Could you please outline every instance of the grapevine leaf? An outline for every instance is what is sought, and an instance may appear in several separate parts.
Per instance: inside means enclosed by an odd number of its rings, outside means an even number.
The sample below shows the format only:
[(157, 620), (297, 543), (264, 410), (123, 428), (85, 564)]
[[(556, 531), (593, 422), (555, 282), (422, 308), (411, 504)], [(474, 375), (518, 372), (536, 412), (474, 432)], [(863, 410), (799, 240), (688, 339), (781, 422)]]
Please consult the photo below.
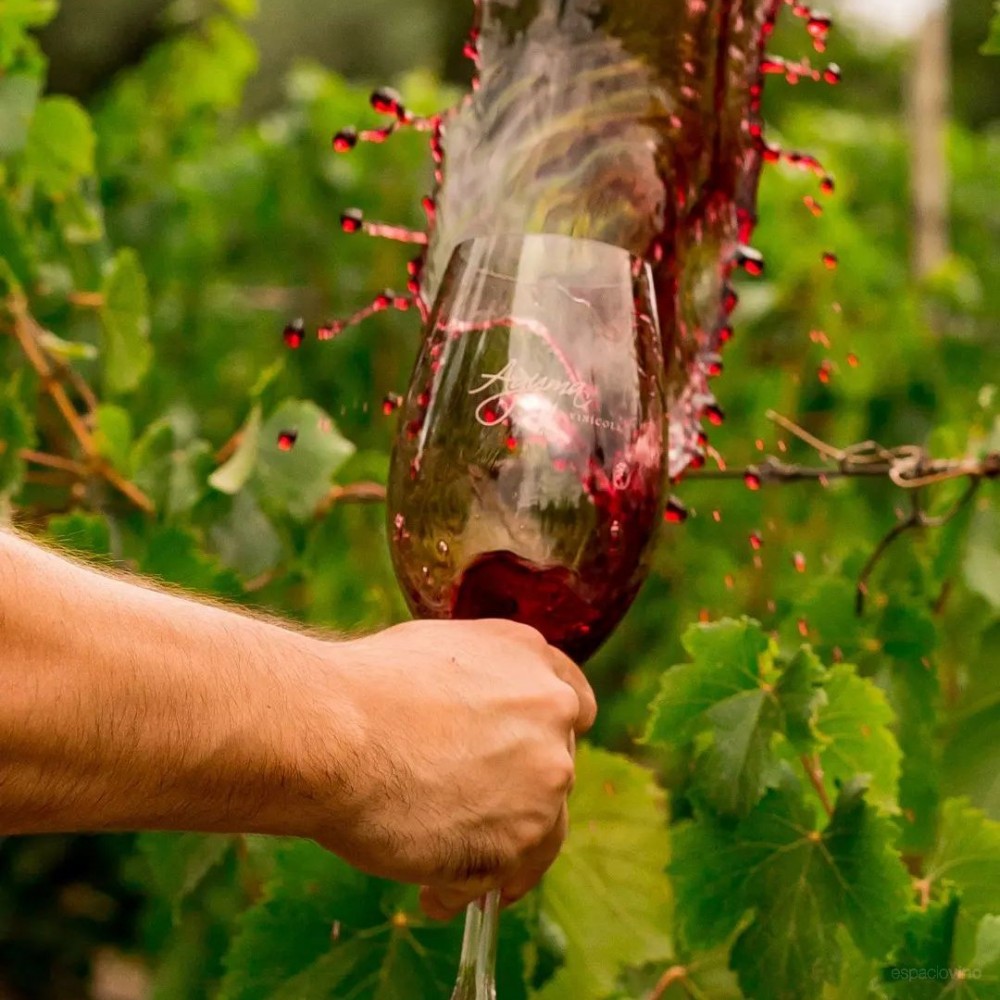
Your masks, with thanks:
[(260, 405), (255, 405), (241, 431), (239, 441), (236, 449), (226, 462), (209, 477), (209, 483), (215, 489), (227, 494), (233, 495), (239, 492), (247, 482), (252, 474), (257, 463), (262, 417)]
[(971, 935), (970, 922), (979, 920), (996, 910), (1000, 894), (1000, 822), (991, 821), (965, 799), (953, 798), (943, 804), (937, 846), (927, 865), (925, 876), (932, 885), (945, 883), (954, 886), (960, 898), (959, 934)]
[(30, 123), (41, 89), (41, 80), (33, 74), (21, 73), (13, 73), (6, 76), (0, 76), (0, 156), (9, 156), (23, 149), (27, 141)]
[(234, 846), (235, 840), (231, 837), (204, 835), (192, 833), (149, 833), (140, 835), (138, 842), (139, 853), (145, 860), (151, 881), (158, 894), (168, 902), (177, 918), (184, 901), (195, 892), (212, 870), (223, 861)]
[(831, 881), (831, 892), (839, 896), (840, 910), (844, 922), (862, 953), (871, 958), (882, 958), (895, 941), (896, 925), (908, 906), (911, 892), (910, 879), (893, 844), (896, 836), (895, 826), (891, 819), (879, 813), (866, 802), (867, 782), (855, 777), (841, 791), (834, 813), (823, 835), (823, 840), (838, 877)]
[(816, 830), (814, 810), (790, 780), (768, 793), (747, 818), (732, 827), (710, 816), (683, 823), (675, 831), (673, 873), (681, 934), (688, 945), (706, 947), (722, 943), (739, 925), (750, 909), (755, 917), (740, 934), (732, 951), (732, 963), (750, 1000), (793, 1000), (816, 996), (824, 982), (835, 982), (841, 965), (837, 929), (843, 924), (862, 953), (874, 958), (885, 954), (894, 942), (894, 924), (909, 902), (909, 878), (892, 846), (893, 824), (865, 802), (863, 782), (854, 781), (843, 790), (825, 831)]
[(671, 955), (669, 882), (662, 873), (669, 856), (663, 797), (648, 771), (624, 758), (581, 744), (577, 759), (578, 778), (570, 804), (572, 819), (570, 835), (560, 857), (546, 877), (542, 888), (542, 913), (560, 927), (565, 937), (565, 963), (538, 994), (545, 1000), (572, 996), (575, 1000), (600, 1000), (613, 989), (623, 966), (666, 959)]
[(22, 218), (11, 203), (9, 198), (0, 193), (0, 262), (4, 273), (0, 273), (0, 291), (6, 285), (10, 284), (23, 286), (30, 283), (32, 266), (32, 251)]
[[(956, 921), (959, 905), (958, 896), (950, 896), (944, 900), (930, 902), (925, 908), (912, 910), (908, 915), (903, 926), (902, 943), (894, 954), (892, 962), (883, 970), (881, 978), (901, 1000), (934, 1000), (941, 992), (941, 983), (927, 978), (928, 971), (951, 968), (952, 964)], [(925, 973), (921, 979), (921, 969)]]
[(242, 587), (237, 577), (229, 571), (221, 568), (209, 557), (205, 555), (199, 540), (193, 533), (178, 527), (162, 527), (149, 536), (146, 550), (139, 564), (140, 572), (191, 589), (235, 598), (241, 595)]
[(694, 661), (674, 667), (663, 675), (660, 694), (653, 705), (653, 712), (646, 738), (648, 742), (681, 745), (706, 725), (705, 714), (714, 706), (735, 695), (760, 688), (760, 659), (767, 650), (768, 642), (761, 629), (752, 622), (727, 620), (716, 624), (691, 626), (683, 637), (683, 645)]
[(933, 844), (940, 792), (940, 768), (937, 737), (939, 692), (938, 674), (930, 660), (938, 639), (937, 626), (924, 601), (896, 593), (891, 596), (878, 624), (878, 636), (886, 653), (895, 660), (889, 678), (889, 692), (898, 722), (897, 737), (902, 755), (899, 789), (899, 803), (903, 817), (901, 846), (908, 852), (925, 854)]
[[(240, 929), (225, 962), (227, 968), (219, 1000), (323, 1000), (340, 995), (355, 1000), (393, 1000), (403, 995), (425, 997), (446, 996), (454, 980), (462, 930), (459, 920), (444, 925), (427, 921), (417, 912), (415, 891), (366, 876), (310, 842), (295, 842), (279, 849), (275, 873), (264, 889), (263, 898), (240, 918)], [(526, 942), (517, 912), (506, 912), (501, 923), (500, 991), (516, 1000), (524, 1000), (523, 969), (519, 956)]]
[(1000, 818), (1000, 695), (997, 700), (971, 715), (963, 717), (961, 724), (956, 726), (944, 750), (941, 769), (948, 775), (949, 787), (955, 794), (967, 795), (992, 818)]
[(118, 252), (106, 272), (103, 283), (103, 302), (101, 313), (104, 330), (104, 373), (106, 386), (109, 392), (116, 394), (134, 390), (148, 371), (152, 360), (152, 348), (149, 342), (149, 299), (147, 282), (135, 251), (126, 249)]
[(189, 512), (206, 492), (206, 484), (214, 463), (209, 444), (197, 438), (182, 448), (175, 447), (175, 431), (169, 419), (164, 418), (150, 424), (132, 448), (130, 459), (134, 482), (150, 497), (156, 508), (169, 519), (181, 516)]
[(814, 747), (816, 740), (814, 726), (817, 715), (826, 703), (826, 695), (822, 687), (827, 675), (826, 669), (809, 647), (802, 647), (784, 669), (776, 686), (776, 694), (784, 716), (784, 730), (788, 739), (799, 753), (806, 753)]
[(125, 409), (112, 404), (101, 404), (95, 412), (96, 424), (94, 438), (99, 453), (110, 461), (115, 468), (127, 475), (130, 473), (130, 452), (133, 434), (131, 417)]
[(710, 728), (714, 738), (701, 757), (697, 782), (702, 794), (723, 814), (744, 815), (762, 796), (772, 776), (771, 742), (783, 719), (773, 687), (776, 675), (767, 637), (755, 622), (728, 620), (711, 625), (696, 625), (685, 634), (684, 643), (694, 662), (672, 668), (663, 675), (660, 692), (654, 704), (646, 741), (681, 746), (703, 729)]
[(44, 97), (38, 104), (30, 123), (24, 155), (26, 172), (50, 196), (62, 196), (75, 187), (79, 180), (92, 174), (94, 170), (96, 140), (89, 116), (75, 100), (64, 96)]
[(987, 599), (994, 609), (1000, 609), (1000, 575), (997, 571), (997, 566), (1000, 559), (1000, 517), (994, 509), (986, 508), (976, 511), (973, 517), (968, 538), (968, 546), (964, 567), (966, 581), (972, 589)]
[(98, 355), (97, 349), (92, 344), (76, 341), (69, 341), (59, 337), (50, 331), (44, 329), (38, 336), (39, 342), (48, 353), (64, 361), (83, 360), (95, 360)]
[(244, 489), (235, 496), (230, 514), (211, 528), (210, 535), (214, 547), (223, 563), (236, 571), (245, 579), (257, 577), (273, 569), (279, 562), (283, 554), (282, 543), (273, 525), (261, 509), (250, 492)]
[(868, 775), (870, 780), (869, 801), (888, 811), (896, 811), (901, 754), (892, 730), (895, 715), (884, 694), (874, 683), (857, 675), (853, 667), (842, 663), (832, 668), (825, 689), (827, 702), (819, 709), (816, 725), (824, 783), (832, 799), (836, 794), (837, 788), (859, 774)]
[(83, 245), (98, 242), (104, 235), (104, 219), (100, 205), (94, 203), (78, 191), (69, 191), (56, 205), (56, 220), (63, 237), (68, 244)]
[(26, 466), (20, 455), (21, 450), (32, 446), (34, 442), (34, 424), (21, 399), (19, 388), (20, 378), (18, 373), (5, 384), (0, 383), (0, 496), (16, 494), (22, 485)]
[(973, 969), (991, 977), (994, 988), (1000, 983), (1000, 915), (990, 914), (983, 917), (977, 930), (974, 953), (970, 964)]
[(107, 520), (103, 515), (87, 514), (80, 511), (65, 515), (58, 515), (49, 519), (47, 529), (49, 536), (65, 548), (88, 554), (105, 556), (111, 552), (110, 528)]
[(760, 687), (731, 697), (715, 706), (706, 715), (713, 727), (714, 740), (700, 758), (696, 783), (701, 795), (723, 815), (745, 815), (758, 802), (773, 779), (772, 737), (780, 726), (780, 715), (775, 699)]
[[(308, 401), (288, 400), (278, 406), (262, 426), (259, 444), (256, 481), (258, 495), (269, 504), (287, 510), (295, 519), (306, 520), (313, 516), (317, 506), (329, 490), (333, 475), (355, 451), (354, 445), (341, 435), (329, 416), (315, 404)], [(294, 447), (287, 451), (279, 447), (279, 437), (287, 432), (295, 435)]]

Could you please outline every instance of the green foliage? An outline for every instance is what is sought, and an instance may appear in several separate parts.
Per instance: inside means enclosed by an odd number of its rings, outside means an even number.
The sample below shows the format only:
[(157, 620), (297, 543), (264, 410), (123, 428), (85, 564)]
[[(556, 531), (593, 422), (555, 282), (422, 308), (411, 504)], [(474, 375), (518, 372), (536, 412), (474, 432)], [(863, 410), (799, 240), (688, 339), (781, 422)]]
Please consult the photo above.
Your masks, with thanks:
[[(415, 891), (364, 876), (310, 842), (279, 847), (275, 862), (275, 876), (266, 884), (261, 901), (241, 918), (238, 935), (227, 959), (227, 973), (220, 992), (220, 1000), (321, 1000), (335, 995), (386, 1000), (407, 995), (431, 996), (446, 995), (454, 983), (455, 959), (461, 944), (461, 926), (431, 923), (418, 912)], [(508, 997), (525, 997), (522, 950), (528, 937), (517, 913), (506, 915), (499, 961), (499, 987)]]
[(564, 851), (546, 878), (541, 896), (541, 913), (560, 931), (563, 964), (538, 995), (549, 1000), (564, 997), (599, 1000), (609, 994), (623, 965), (668, 959), (673, 953), (669, 930), (670, 886), (662, 873), (669, 859), (662, 796), (648, 772), (623, 758), (582, 745), (578, 754), (578, 777), (573, 799), (572, 831)]
[(990, 28), (989, 35), (986, 42), (984, 43), (983, 52), (987, 54), (996, 55), (1000, 55), (1000, 4), (997, 4), (996, 10)]
[[(587, 998), (994, 998), (1000, 995), (1000, 699), (997, 511), (991, 487), (943, 530), (912, 533), (892, 546), (869, 578), (864, 614), (854, 612), (861, 566), (893, 523), (894, 494), (885, 482), (746, 489), (693, 477), (679, 488), (693, 515), (685, 526), (667, 525), (652, 576), (628, 620), (588, 668), (602, 703), (594, 743), (581, 749), (570, 840), (539, 892), (503, 916), (502, 997)], [(194, 30), (174, 32), (87, 108), (44, 90), (44, 64), (31, 33), (55, 13), (47, 0), (0, 0), (0, 513), (70, 549), (203, 592), (335, 629), (379, 628), (403, 616), (378, 506), (323, 508), (331, 486), (385, 478), (392, 430), (377, 401), (404, 387), (419, 336), (414, 319), (384, 312), (332, 342), (285, 354), (278, 334), (290, 317), (341, 315), (373, 289), (400, 283), (407, 252), (336, 234), (337, 208), (357, 204), (373, 217), (417, 225), (429, 175), (421, 137), (405, 134), (342, 159), (328, 153), (329, 132), (365, 114), (365, 92), (311, 64), (295, 66), (282, 104), (259, 121), (240, 111), (256, 55), (242, 22), (253, 2), (224, 0)], [(1000, 136), (953, 127), (950, 142), (954, 252), (938, 273), (919, 283), (908, 274), (907, 139), (902, 122), (841, 96), (835, 109), (801, 90), (772, 102), (774, 137), (818, 154), (839, 182), (818, 221), (800, 203), (816, 186), (800, 172), (771, 169), (762, 183), (759, 243), (768, 256), (767, 280), (746, 286), (718, 392), (729, 418), (711, 442), (733, 467), (759, 460), (761, 450), (811, 464), (817, 456), (765, 420), (774, 408), (839, 446), (868, 439), (972, 458), (1000, 447), (995, 337), (1000, 307)], [(413, 891), (361, 875), (313, 845), (160, 833), (139, 838), (0, 842), (0, 985), (43, 1000), (84, 995), (88, 957), (107, 945), (141, 954), (155, 974), (155, 1000), (443, 997), (454, 975), (461, 926), (432, 926), (419, 915)], [(95, 449), (86, 454), (12, 334), (23, 306)], [(426, 74), (398, 82), (416, 109), (431, 112), (453, 99)], [(859, 63), (871, 93), (891, 92), (895, 64)], [(955, 483), (923, 489), (920, 500), (934, 514), (958, 499)], [(150, 512), (116, 488), (110, 471), (142, 491)], [(844, 263), (834, 274), (816, 266), (831, 246)], [(69, 469), (25, 460), (35, 452), (71, 460)], [(144, 920), (136, 920), (129, 886), (142, 888)], [(929, 970), (969, 970), (967, 976), (930, 979)], [(813, 377), (822, 362), (833, 365), (829, 382)], [(88, 859), (66, 873), (60, 857)], [(118, 916), (98, 919), (98, 899)], [(99, 389), (94, 406), (80, 385)]]
[(152, 348), (148, 341), (149, 333), (149, 308), (147, 284), (137, 257), (133, 251), (123, 250), (118, 253), (110, 263), (103, 278), (101, 316), (104, 328), (103, 369), (105, 388), (109, 394), (119, 394), (136, 388), (148, 370), (152, 359)]

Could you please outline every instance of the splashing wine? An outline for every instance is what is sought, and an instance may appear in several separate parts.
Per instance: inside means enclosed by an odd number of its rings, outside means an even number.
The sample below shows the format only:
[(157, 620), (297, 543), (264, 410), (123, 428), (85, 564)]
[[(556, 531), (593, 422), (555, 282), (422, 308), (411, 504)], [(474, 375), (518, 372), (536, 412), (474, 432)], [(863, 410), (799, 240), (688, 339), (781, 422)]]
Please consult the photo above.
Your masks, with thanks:
[[(737, 268), (758, 277), (766, 263), (750, 244), (756, 221), (756, 189), (762, 165), (780, 162), (816, 175), (822, 195), (835, 186), (815, 157), (768, 143), (760, 116), (764, 74), (837, 83), (841, 72), (763, 55), (783, 0), (475, 0), (476, 19), (465, 50), (478, 72), (471, 92), (459, 107), (428, 119), (412, 115), (394, 90), (372, 94), (372, 108), (392, 120), (380, 130), (342, 129), (333, 148), (345, 153), (362, 141), (381, 142), (405, 126), (428, 132), (438, 188), (425, 202), (429, 235), (365, 219), (358, 209), (342, 214), (341, 229), (421, 246), (408, 268), (407, 297), (383, 293), (352, 317), (320, 328), (323, 340), (383, 309), (416, 307), (426, 325), (425, 341), (402, 412), (390, 483), (389, 518), (394, 563), (413, 613), (433, 617), (500, 615), (535, 624), (557, 645), (583, 661), (613, 629), (639, 589), (656, 523), (684, 521), (687, 508), (672, 496), (661, 520), (663, 469), (675, 478), (707, 461), (707, 429), (725, 420), (708, 382), (723, 371), (719, 353), (733, 334), (730, 318), (739, 301), (730, 279)], [(496, 896), (470, 910), (456, 997), (493, 996)], [(632, 309), (618, 308), (608, 344), (595, 340), (602, 281), (573, 259), (573, 246), (584, 261), (612, 251), (629, 264)], [(831, 22), (805, 4), (784, 0), (822, 53)], [(744, 479), (749, 490), (759, 490), (762, 478), (753, 470)], [(823, 207), (812, 195), (805, 204), (816, 215)], [(590, 386), (576, 405), (573, 386)], [(655, 354), (648, 327), (657, 328)]]

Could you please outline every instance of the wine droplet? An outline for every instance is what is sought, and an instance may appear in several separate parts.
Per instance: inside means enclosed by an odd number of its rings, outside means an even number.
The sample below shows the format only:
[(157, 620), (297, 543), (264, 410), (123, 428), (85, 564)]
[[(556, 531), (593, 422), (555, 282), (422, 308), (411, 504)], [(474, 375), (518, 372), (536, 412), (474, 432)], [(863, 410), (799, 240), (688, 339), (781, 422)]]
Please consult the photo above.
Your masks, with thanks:
[(762, 483), (759, 473), (753, 469), (748, 469), (744, 475), (744, 482), (747, 488), (752, 491), (760, 491)]
[(290, 349), (298, 349), (304, 341), (305, 337), (305, 324), (303, 318), (298, 318), (285, 326), (282, 334), (284, 342)]
[(755, 277), (763, 275), (765, 269), (765, 260), (763, 254), (755, 248), (742, 244), (735, 252), (734, 263), (748, 274)]
[(824, 210), (822, 205), (816, 198), (811, 195), (806, 195), (803, 200), (806, 207), (816, 218), (822, 215)]
[(839, 263), (839, 259), (836, 253), (829, 251), (827, 251), (822, 254), (822, 260), (824, 264), (828, 269), (832, 270), (836, 269)]
[(763, 540), (761, 535), (758, 531), (754, 531), (749, 536), (749, 540), (751, 547), (754, 551), (760, 551), (763, 545)]
[(796, 571), (800, 573), (804, 573), (807, 565), (806, 558), (802, 552), (796, 552), (793, 557), (793, 565)]
[(363, 228), (364, 216), (362, 210), (357, 208), (350, 208), (343, 211), (340, 216), (340, 223), (342, 231), (349, 234), (353, 234), (358, 232)]
[(680, 524), (687, 520), (689, 513), (687, 508), (679, 498), (671, 496), (668, 500), (664, 513), (664, 519), (667, 523)]
[(294, 430), (284, 430), (280, 431), (277, 440), (277, 445), (280, 450), (287, 452), (291, 451), (294, 447), (296, 443), (298, 435), (298, 431)]
[(347, 153), (356, 147), (359, 137), (356, 128), (352, 127), (346, 127), (337, 132), (334, 136), (332, 142), (333, 149), (339, 153)]
[(382, 87), (374, 90), (370, 97), (370, 103), (373, 109), (379, 114), (392, 115), (398, 118), (405, 118), (406, 114), (401, 95), (394, 89), (390, 87)]
[(384, 415), (389, 416), (401, 407), (404, 398), (398, 394), (389, 392), (384, 398), (382, 404), (382, 411)]

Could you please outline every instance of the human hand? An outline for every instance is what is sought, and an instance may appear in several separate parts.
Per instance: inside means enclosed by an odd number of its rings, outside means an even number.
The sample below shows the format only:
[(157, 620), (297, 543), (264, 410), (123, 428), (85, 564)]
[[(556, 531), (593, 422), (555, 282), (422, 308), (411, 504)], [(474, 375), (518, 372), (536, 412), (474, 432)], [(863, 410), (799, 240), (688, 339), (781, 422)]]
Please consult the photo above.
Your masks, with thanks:
[(478, 621), (415, 621), (332, 648), (343, 665), (326, 697), (342, 698), (346, 692), (355, 710), (349, 818), (316, 838), (357, 867), (380, 876), (424, 884), (421, 902), (428, 915), (446, 920), (491, 888), (501, 888), (504, 902), (513, 902), (535, 886), (559, 852), (567, 830), (567, 797), (573, 783), (575, 738), (589, 729), (597, 713), (593, 693), (579, 668), (528, 626), (500, 620)]

